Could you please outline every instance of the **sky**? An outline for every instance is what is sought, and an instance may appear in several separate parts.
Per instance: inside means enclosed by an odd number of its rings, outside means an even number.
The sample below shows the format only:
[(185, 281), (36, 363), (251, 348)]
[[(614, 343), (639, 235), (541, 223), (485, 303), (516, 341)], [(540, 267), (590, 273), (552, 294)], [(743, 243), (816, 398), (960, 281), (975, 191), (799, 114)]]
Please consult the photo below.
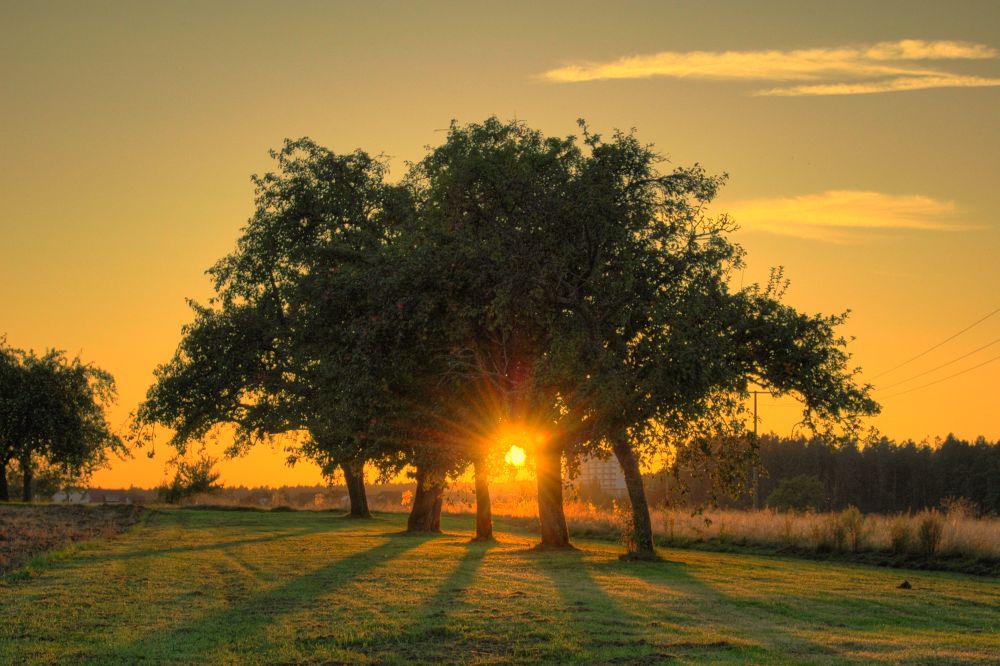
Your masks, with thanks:
[[(389, 156), (395, 177), (442, 139), (449, 122), (515, 117), (551, 135), (573, 134), (581, 117), (597, 132), (632, 128), (675, 165), (699, 164), (730, 177), (712, 212), (730, 214), (741, 227), (734, 237), (749, 253), (740, 283), (766, 280), (770, 267), (783, 266), (791, 284), (786, 300), (807, 313), (852, 313), (843, 329), (862, 380), (873, 382), (884, 411), (873, 422), (887, 437), (919, 440), (947, 435), (1000, 439), (1000, 186), (1000, 4), (993, 2), (518, 2), (58, 3), (0, 1), (0, 332), (13, 347), (64, 350), (110, 371), (118, 381), (119, 401), (109, 416), (120, 427), (144, 396), (155, 367), (170, 358), (191, 315), (185, 299), (206, 300), (212, 291), (203, 271), (231, 250), (254, 204), (250, 175), (270, 169), (269, 151), (287, 138), (307, 136), (336, 151), (364, 150)], [(305, 463), (288, 469), (280, 451), (262, 447), (244, 458), (219, 463), (227, 485), (318, 483), (318, 469)], [(162, 482), (171, 449), (159, 444), (94, 475), (95, 486), (149, 486)], [(759, 407), (762, 431), (790, 434), (797, 419), (795, 404), (763, 396)]]

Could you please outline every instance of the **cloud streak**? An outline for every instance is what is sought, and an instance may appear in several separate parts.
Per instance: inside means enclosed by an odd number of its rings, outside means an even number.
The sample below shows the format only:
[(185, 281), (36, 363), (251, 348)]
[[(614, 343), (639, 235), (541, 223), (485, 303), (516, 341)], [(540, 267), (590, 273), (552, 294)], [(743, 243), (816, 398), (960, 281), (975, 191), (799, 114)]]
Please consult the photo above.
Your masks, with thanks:
[(663, 52), (625, 57), (607, 62), (583, 62), (552, 69), (540, 74), (543, 80), (561, 83), (661, 77), (685, 79), (780, 82), (785, 85), (755, 91), (756, 95), (787, 96), (865, 94), (934, 88), (1000, 86), (1000, 78), (962, 75), (927, 65), (927, 61), (958, 60), (996, 60), (1000, 55), (997, 50), (987, 45), (952, 41), (901, 40), (870, 45), (791, 50)]
[(726, 207), (726, 212), (742, 229), (807, 239), (834, 242), (848, 242), (866, 231), (916, 230), (921, 231), (955, 231), (971, 228), (956, 221), (958, 210), (954, 203), (920, 195), (894, 195), (869, 191), (835, 190), (817, 194), (789, 197), (746, 199), (734, 202)]
[(1000, 79), (946, 74), (936, 75), (906, 76), (876, 81), (862, 82), (803, 85), (757, 91), (755, 94), (759, 96), (820, 96), (870, 94), (940, 88), (979, 87), (992, 87), (1000, 85)]

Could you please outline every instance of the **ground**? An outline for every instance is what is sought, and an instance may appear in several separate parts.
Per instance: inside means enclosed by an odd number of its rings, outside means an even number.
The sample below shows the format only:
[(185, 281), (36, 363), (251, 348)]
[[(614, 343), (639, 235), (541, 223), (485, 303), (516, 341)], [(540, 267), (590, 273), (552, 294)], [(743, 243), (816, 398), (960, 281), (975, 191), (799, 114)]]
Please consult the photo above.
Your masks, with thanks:
[(128, 529), (139, 520), (142, 510), (134, 505), (116, 506), (40, 505), (0, 504), (0, 576), (19, 567), (36, 555), (56, 548), (71, 542), (102, 536), (107, 537)]
[[(613, 543), (578, 541), (579, 553), (536, 553), (528, 549), (537, 539), (500, 520), (497, 544), (472, 544), (469, 518), (444, 518), (444, 536), (403, 535), (404, 515), (382, 515), (371, 521), (352, 520), (331, 512), (255, 512), (174, 510), (151, 512), (131, 531), (78, 544), (35, 561), (0, 582), (0, 663), (385, 663), (592, 663), (607, 664), (702, 663), (997, 663), (1000, 659), (1000, 579), (686, 550), (663, 550), (663, 563), (622, 562)], [(905, 577), (913, 589), (897, 588)]]

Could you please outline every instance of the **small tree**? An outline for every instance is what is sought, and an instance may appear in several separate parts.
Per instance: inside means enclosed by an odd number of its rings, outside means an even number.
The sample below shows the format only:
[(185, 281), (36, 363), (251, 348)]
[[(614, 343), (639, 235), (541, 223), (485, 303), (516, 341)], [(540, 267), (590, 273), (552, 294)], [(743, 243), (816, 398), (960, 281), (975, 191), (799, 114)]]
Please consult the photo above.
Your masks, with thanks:
[(205, 456), (191, 462), (179, 461), (175, 475), (170, 484), (162, 486), (158, 489), (157, 493), (161, 500), (170, 504), (175, 504), (189, 497), (199, 494), (210, 494), (220, 490), (224, 487), (218, 481), (220, 474), (213, 469), (216, 462), (215, 458)]
[(71, 477), (84, 477), (105, 462), (109, 450), (124, 455), (126, 451), (121, 439), (109, 428), (104, 411), (116, 398), (114, 381), (110, 373), (77, 359), (68, 359), (62, 351), (51, 350), (40, 356), (9, 347), (0, 339), (0, 499), (9, 500), (6, 474), (9, 463), (17, 459), (22, 479), (22, 499), (30, 502), (33, 492), (33, 474), (36, 464), (41, 461)]

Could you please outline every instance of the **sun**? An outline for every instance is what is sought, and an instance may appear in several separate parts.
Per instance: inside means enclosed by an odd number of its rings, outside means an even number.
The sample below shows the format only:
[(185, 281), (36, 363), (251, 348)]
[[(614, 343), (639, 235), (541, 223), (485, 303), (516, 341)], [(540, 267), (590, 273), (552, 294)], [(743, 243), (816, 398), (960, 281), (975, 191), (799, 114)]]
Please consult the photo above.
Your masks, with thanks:
[(520, 467), (524, 465), (526, 460), (526, 454), (524, 449), (516, 445), (512, 445), (505, 455), (505, 462), (516, 467)]
[(546, 441), (546, 433), (538, 428), (526, 422), (509, 421), (500, 424), (494, 436), (494, 442), (498, 449), (505, 452), (504, 459), (507, 465), (516, 468), (526, 467), (528, 452), (536, 449)]

